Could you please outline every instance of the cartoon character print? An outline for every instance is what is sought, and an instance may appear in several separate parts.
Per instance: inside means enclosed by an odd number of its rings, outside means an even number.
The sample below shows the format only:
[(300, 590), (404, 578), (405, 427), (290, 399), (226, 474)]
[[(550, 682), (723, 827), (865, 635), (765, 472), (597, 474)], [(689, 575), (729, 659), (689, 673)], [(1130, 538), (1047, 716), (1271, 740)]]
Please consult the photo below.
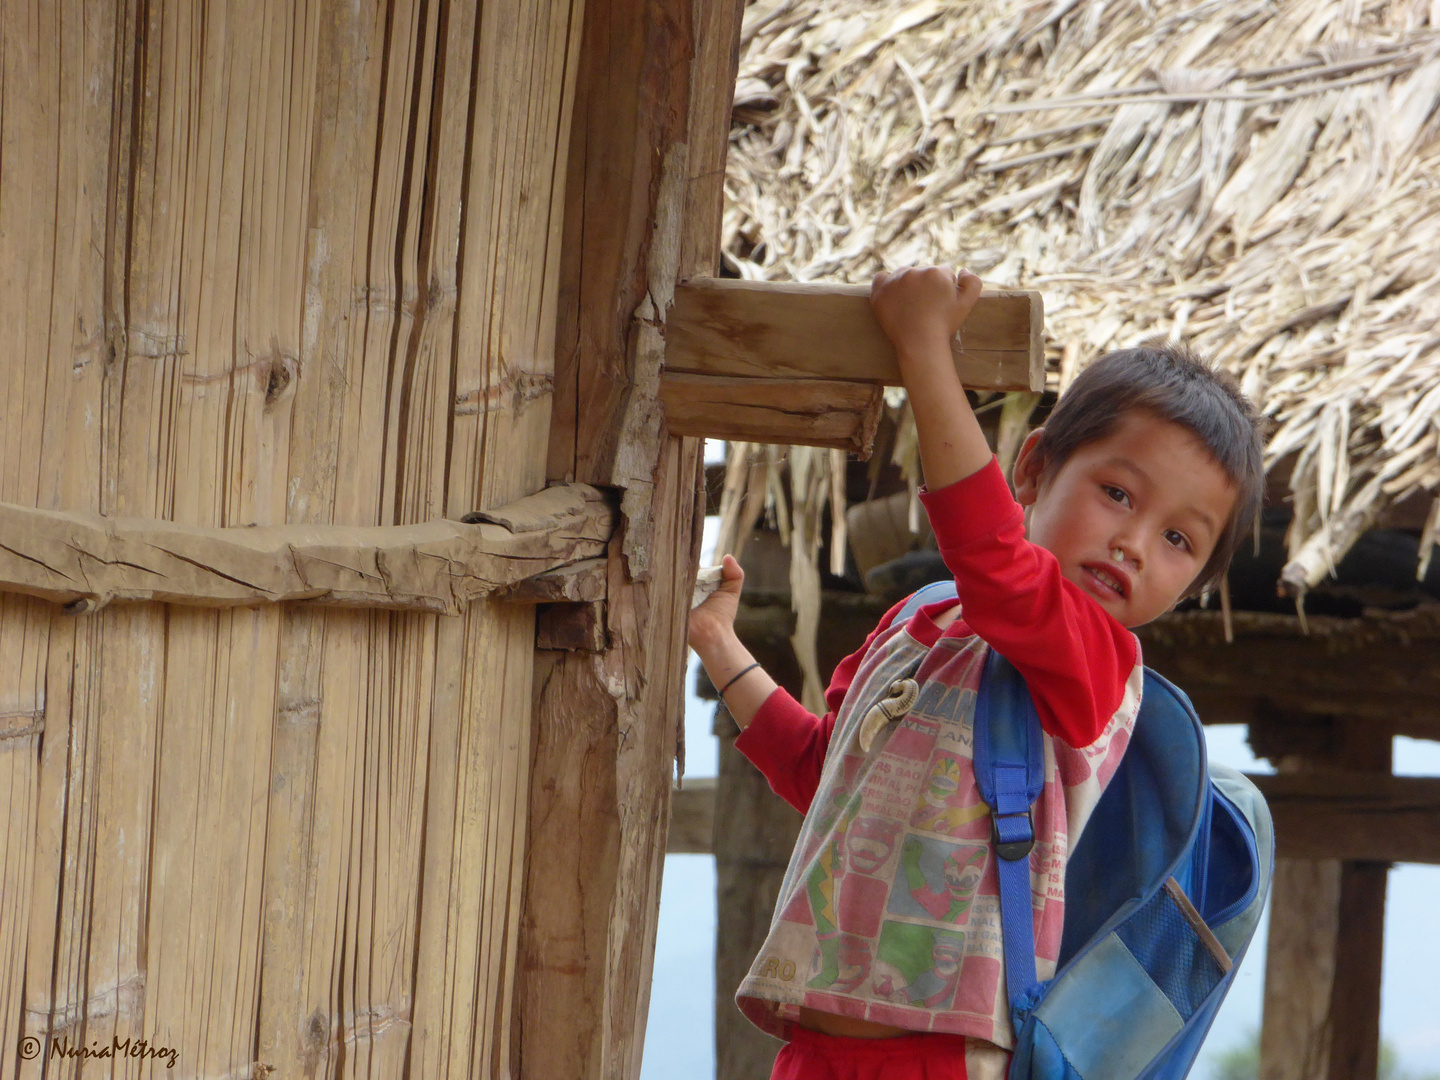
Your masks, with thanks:
[(857, 819), (846, 833), (846, 843), (850, 870), (862, 874), (871, 875), (881, 868), (889, 858), (901, 826), (899, 822), (872, 816)]
[(887, 922), (882, 930), (870, 993), (876, 998), (898, 1004), (932, 1009), (946, 1006), (954, 998), (959, 982), (964, 956), (963, 942), (959, 934), (915, 925)]
[(949, 1002), (954, 995), (959, 981), (963, 951), (959, 943), (948, 939), (937, 937), (932, 947), (931, 954), (932, 965), (930, 970), (922, 972), (906, 989), (911, 1003), (929, 1008), (936, 1008)]
[(973, 778), (973, 768), (954, 755), (938, 752), (932, 759), (930, 773), (920, 794), (921, 798), (909, 822), (912, 828), (955, 836), (967, 836), (978, 839), (987, 834), (988, 826), (984, 822), (989, 810), (980, 797)]
[(844, 871), (844, 856), (841, 844), (846, 832), (846, 827), (859, 811), (859, 799), (846, 809), (819, 855), (814, 861), (806, 881), (806, 890), (817, 930), (821, 935), (830, 935), (838, 931), (838, 918), (835, 907), (836, 887)]
[(838, 952), (838, 975), (829, 988), (834, 992), (849, 993), (857, 989), (871, 973), (872, 963), (871, 946), (869, 940), (849, 934), (841, 934)]
[[(905, 878), (903, 886), (897, 881), (889, 908), (895, 914), (925, 916), (953, 925), (964, 926), (976, 890), (984, 874), (987, 850), (984, 846), (928, 844), (918, 837), (910, 836), (902, 849), (901, 866)], [(938, 860), (939, 883), (932, 883), (921, 863), (928, 863), (933, 874)]]
[[(866, 959), (862, 966), (858, 963), (860, 937), (841, 932), (842, 926), (862, 934), (878, 932), (878, 921), (887, 885), (884, 880), (871, 876), (890, 860), (901, 824), (874, 816), (857, 817), (860, 801), (856, 799), (821, 858), (816, 861), (806, 882), (816, 926), (817, 946), (812, 961), (809, 987), (822, 990), (848, 981), (848, 990), (859, 984), (869, 972), (868, 947), (865, 943)], [(863, 925), (868, 912), (875, 925)]]

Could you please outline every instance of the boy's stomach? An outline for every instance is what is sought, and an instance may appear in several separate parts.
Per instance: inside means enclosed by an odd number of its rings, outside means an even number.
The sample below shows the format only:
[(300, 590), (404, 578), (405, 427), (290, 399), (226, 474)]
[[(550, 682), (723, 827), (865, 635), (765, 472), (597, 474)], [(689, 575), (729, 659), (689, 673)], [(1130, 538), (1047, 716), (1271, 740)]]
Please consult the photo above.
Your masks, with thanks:
[(832, 1036), (863, 1038), (887, 1038), (918, 1034), (913, 1030), (817, 1010), (801, 1006), (799, 1012), (798, 1023), (807, 1029)]

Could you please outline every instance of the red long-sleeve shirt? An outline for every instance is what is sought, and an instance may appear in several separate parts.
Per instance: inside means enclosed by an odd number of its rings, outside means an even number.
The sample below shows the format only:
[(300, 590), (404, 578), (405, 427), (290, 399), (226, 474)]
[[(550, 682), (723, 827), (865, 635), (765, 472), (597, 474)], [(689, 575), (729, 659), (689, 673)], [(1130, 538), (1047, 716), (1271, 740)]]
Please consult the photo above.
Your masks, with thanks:
[[(1053, 554), (1025, 539), (1023, 511), (1011, 494), (998, 464), (993, 460), (986, 468), (938, 491), (921, 495), (944, 561), (955, 579), (964, 615), (943, 632), (948, 635), (977, 635), (1011, 661), (1025, 678), (1044, 730), (1077, 750), (1093, 744), (1118, 709), (1139, 656), (1135, 636), (1062, 574)], [(765, 701), (735, 745), (767, 775), (775, 792), (804, 813), (815, 794), (837, 712), (874, 637), (888, 628), (903, 603), (887, 612), (861, 648), (838, 664), (825, 695), (828, 712), (822, 718), (810, 713), (782, 687)], [(954, 605), (947, 601), (921, 608), (911, 625), (911, 634), (929, 646), (942, 635), (933, 619)]]

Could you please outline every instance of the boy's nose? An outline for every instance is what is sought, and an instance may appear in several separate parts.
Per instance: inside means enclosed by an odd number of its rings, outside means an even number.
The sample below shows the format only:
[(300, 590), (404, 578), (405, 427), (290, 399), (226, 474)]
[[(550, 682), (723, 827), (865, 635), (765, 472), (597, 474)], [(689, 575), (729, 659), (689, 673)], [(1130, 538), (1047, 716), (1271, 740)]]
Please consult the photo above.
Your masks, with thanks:
[(1125, 538), (1116, 538), (1111, 541), (1110, 554), (1111, 560), (1117, 564), (1129, 566), (1140, 569), (1143, 563), (1139, 545), (1134, 544)]

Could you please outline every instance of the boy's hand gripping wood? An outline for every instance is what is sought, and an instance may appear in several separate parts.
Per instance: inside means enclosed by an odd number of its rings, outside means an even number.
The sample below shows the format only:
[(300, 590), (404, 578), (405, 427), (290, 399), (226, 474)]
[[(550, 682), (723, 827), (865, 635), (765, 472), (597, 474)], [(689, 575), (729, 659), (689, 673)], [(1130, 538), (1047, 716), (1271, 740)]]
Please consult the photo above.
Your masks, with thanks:
[[(700, 278), (678, 285), (666, 325), (666, 368), (660, 389), (671, 433), (757, 442), (829, 446), (869, 455), (884, 386), (903, 384), (894, 348), (872, 313), (869, 286), (756, 282)], [(1003, 290), (982, 293), (959, 338), (949, 343), (960, 382), (973, 389), (1042, 390), (1044, 385), (1043, 305), (1039, 293)]]
[(762, 704), (778, 686), (740, 641), (733, 628), (745, 574), (735, 558), (726, 554), (719, 568), (719, 583), (707, 591), (697, 587), (697, 598), (702, 591), (708, 592), (690, 612), (687, 630), (687, 642), (696, 654), (737, 724), (742, 730), (747, 727)]
[(878, 322), (893, 346), (914, 417), (923, 472), (930, 490), (937, 490), (979, 471), (991, 460), (992, 452), (970, 406), (961, 381), (952, 363), (953, 342), (963, 329), (968, 331), (974, 312), (978, 310), (983, 287), (980, 279), (970, 272), (942, 267), (915, 267), (877, 274), (872, 284), (870, 302)]

